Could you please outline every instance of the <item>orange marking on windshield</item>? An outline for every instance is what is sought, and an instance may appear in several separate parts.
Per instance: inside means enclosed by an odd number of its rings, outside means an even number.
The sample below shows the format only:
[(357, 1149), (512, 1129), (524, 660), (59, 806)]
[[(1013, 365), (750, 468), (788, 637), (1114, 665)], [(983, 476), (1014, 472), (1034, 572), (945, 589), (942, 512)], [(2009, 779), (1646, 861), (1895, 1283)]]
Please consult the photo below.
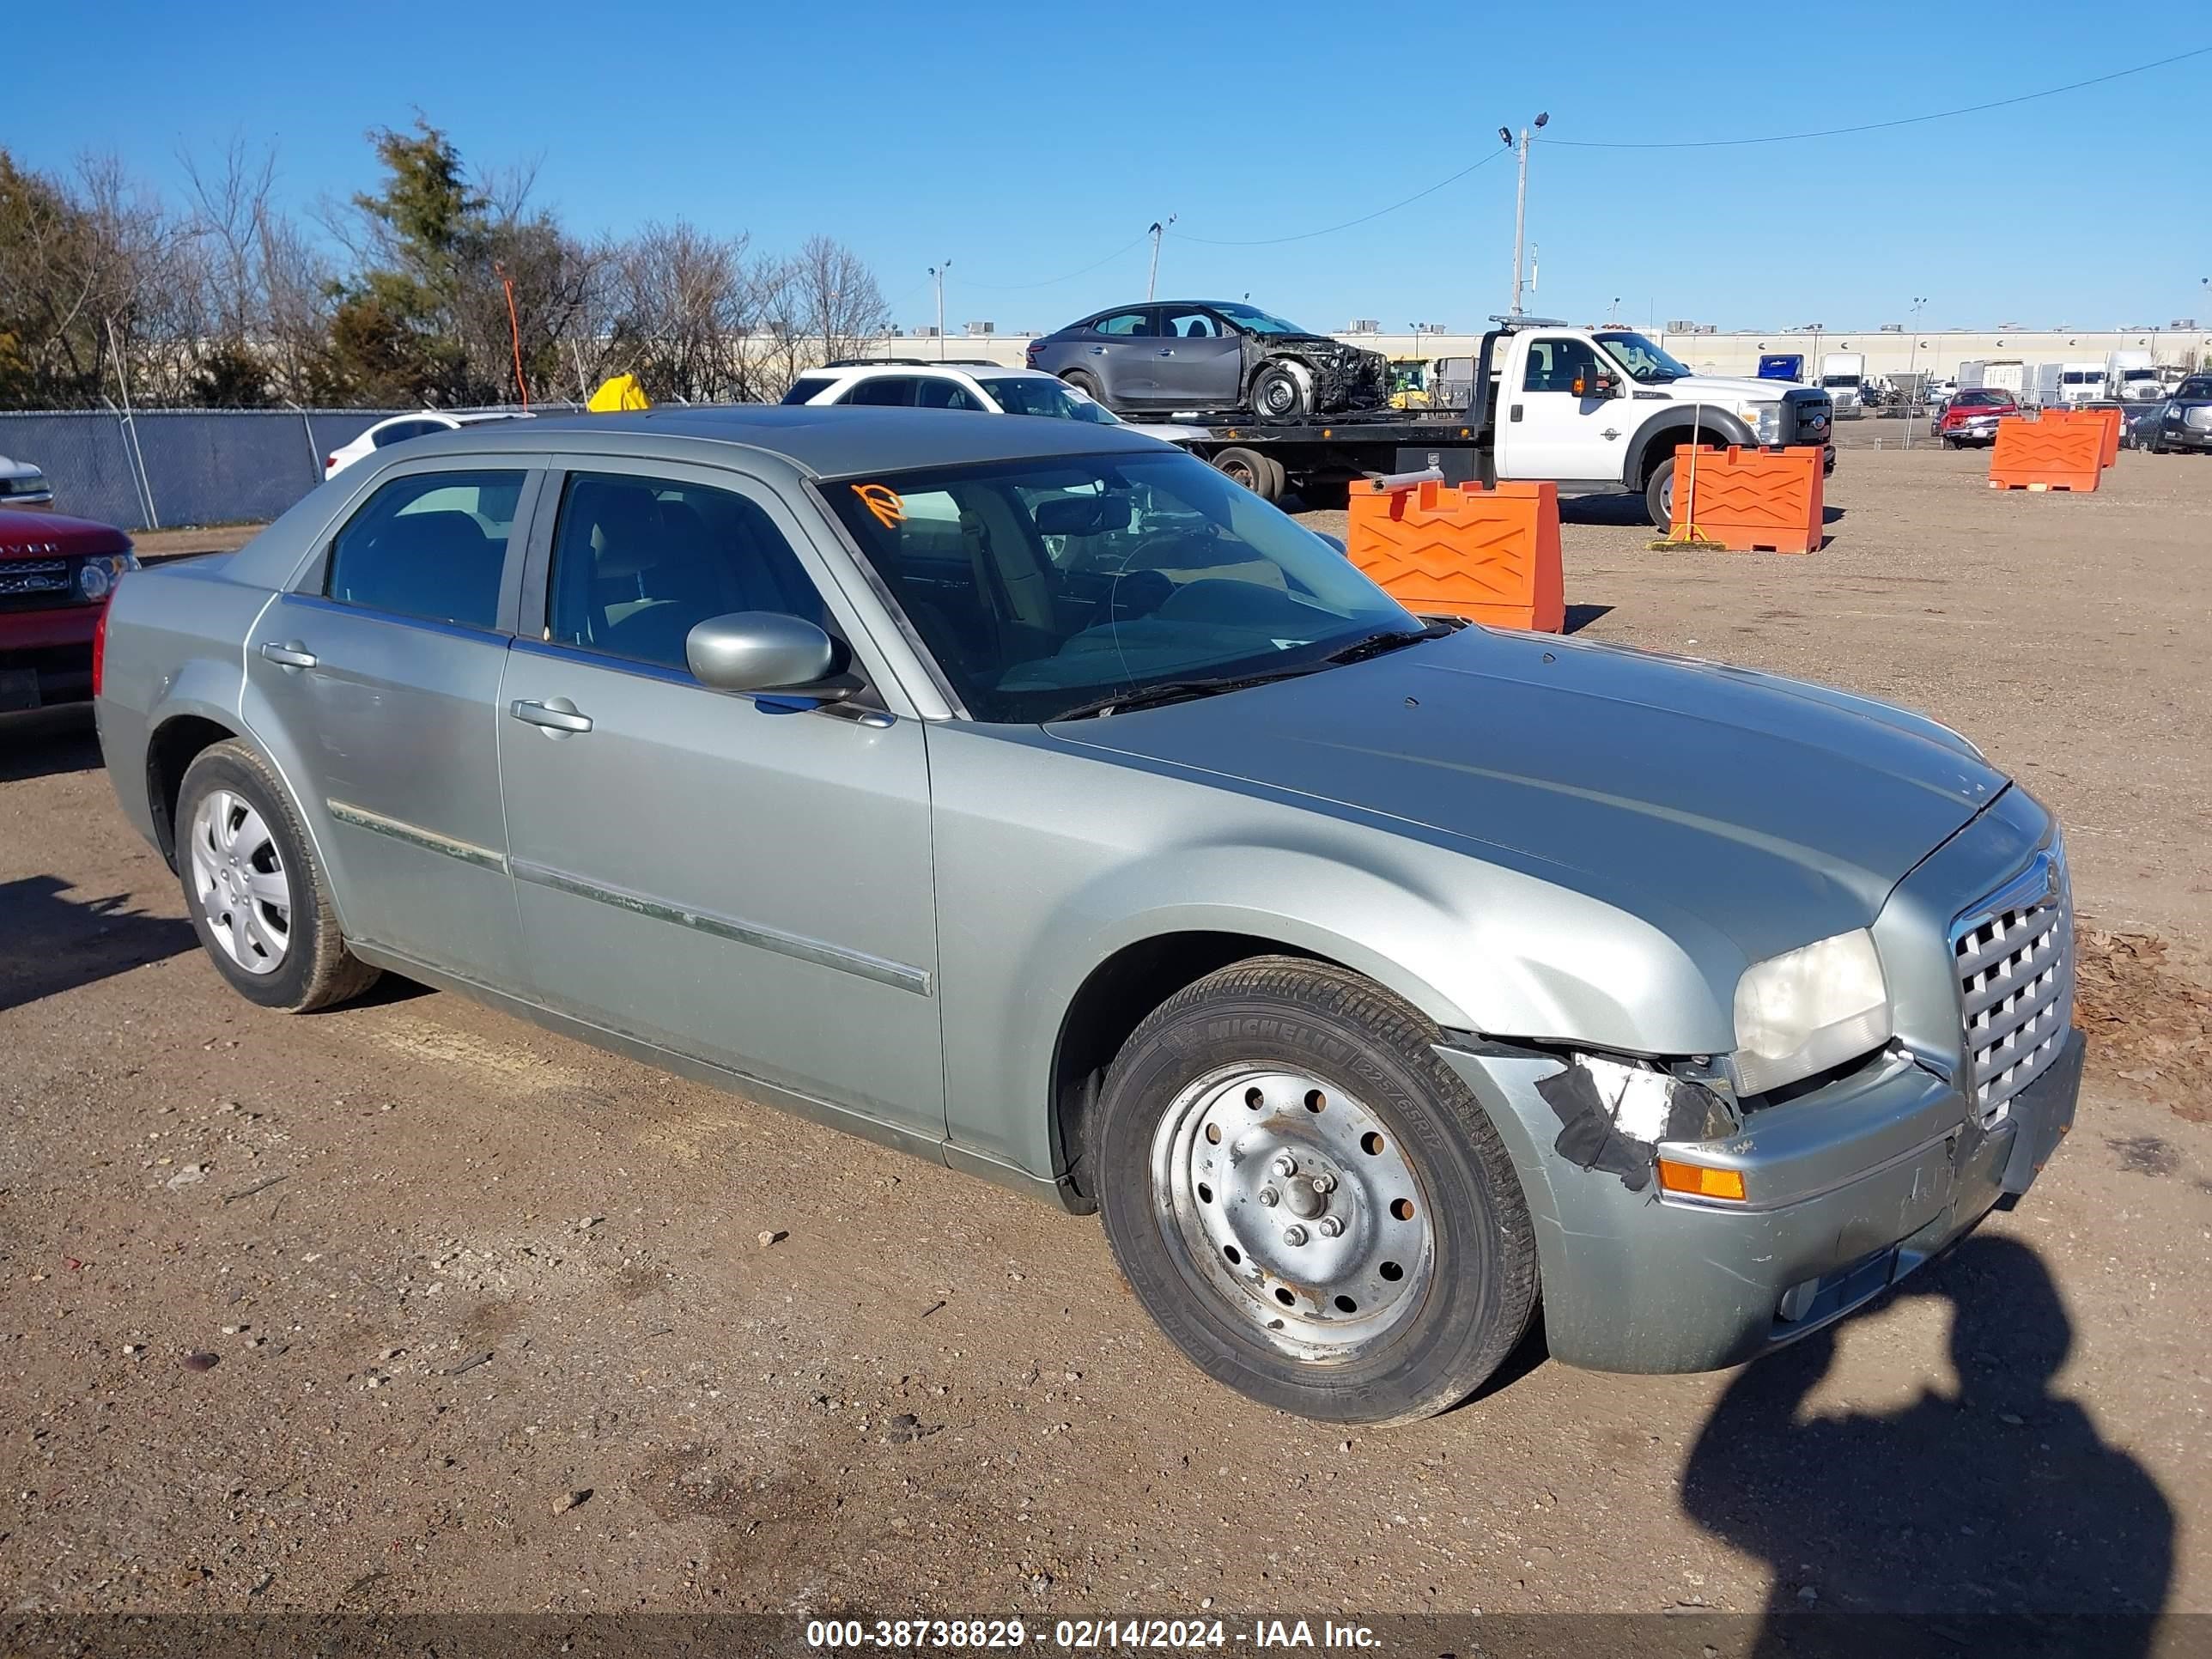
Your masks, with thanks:
[(889, 487), (879, 483), (854, 484), (853, 489), (876, 518), (887, 528), (895, 528), (904, 520), (906, 514), (902, 497)]

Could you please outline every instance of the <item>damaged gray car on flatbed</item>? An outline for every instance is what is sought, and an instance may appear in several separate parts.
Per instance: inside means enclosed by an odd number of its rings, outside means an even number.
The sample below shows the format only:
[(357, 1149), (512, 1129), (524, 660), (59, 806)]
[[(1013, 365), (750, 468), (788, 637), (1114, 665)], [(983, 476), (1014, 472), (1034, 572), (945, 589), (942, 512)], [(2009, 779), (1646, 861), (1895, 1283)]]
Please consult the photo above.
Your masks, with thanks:
[(1819, 686), (1567, 639), (1422, 623), (1324, 542), (1202, 463), (1121, 428), (958, 414), (792, 407), (541, 419), (428, 436), (348, 469), (239, 552), (130, 574), (112, 600), (94, 673), (100, 741), (125, 813), (171, 860), (213, 966), (249, 1000), (293, 1012), (340, 1003), (391, 970), (1102, 1218), (1111, 1249), (1146, 1311), (1207, 1375), (1267, 1404), (1336, 1422), (1401, 1422), (1464, 1399), (1505, 1360), (1541, 1304), (1550, 1352), (1575, 1364), (1639, 1372), (1724, 1367), (1820, 1328), (1875, 1296), (2030, 1185), (2072, 1121), (2081, 1069), (2067, 861), (2053, 817), (1962, 738), (1929, 719)]

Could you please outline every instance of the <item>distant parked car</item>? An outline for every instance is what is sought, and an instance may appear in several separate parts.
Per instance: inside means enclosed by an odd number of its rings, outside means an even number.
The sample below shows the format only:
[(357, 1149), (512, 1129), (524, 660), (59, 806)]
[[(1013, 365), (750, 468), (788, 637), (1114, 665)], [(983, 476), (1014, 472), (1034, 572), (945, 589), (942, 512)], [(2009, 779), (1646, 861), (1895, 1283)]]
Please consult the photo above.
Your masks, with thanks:
[[(839, 362), (800, 374), (781, 401), (785, 405), (913, 407), (1040, 416), (1105, 425), (1122, 425), (1118, 416), (1079, 388), (1039, 371), (1008, 368), (983, 360), (930, 360), (899, 358)], [(1149, 422), (1139, 429), (1146, 435), (1176, 444), (1200, 434), (1199, 428)]]
[(2157, 420), (2148, 446), (2155, 453), (2183, 449), (2201, 453), (2212, 452), (2212, 375), (2197, 374), (2185, 380), (2157, 409)]
[(390, 417), (374, 425), (349, 443), (331, 453), (325, 460), (325, 480), (379, 449), (410, 439), (479, 423), (532, 417), (527, 410), (480, 411), (461, 413), (427, 410)]
[(1934, 423), (1935, 434), (1947, 447), (1958, 447), (1967, 444), (1990, 445), (1996, 441), (1997, 420), (2005, 416), (2017, 416), (2022, 412), (2009, 392), (1996, 388), (1971, 388), (1956, 393), (1946, 404)]
[(120, 575), (138, 567), (129, 536), (112, 526), (42, 511), (29, 512), (0, 508), (0, 713), (25, 711), (49, 704), (82, 701), (94, 695), (94, 641), (109, 595)]
[(0, 456), (0, 508), (20, 511), (53, 511), (54, 501), (52, 489), (41, 470), (35, 465)]
[(1389, 365), (1384, 355), (1352, 347), (1238, 301), (1175, 301), (1123, 307), (1096, 313), (1026, 345), (1028, 367), (1055, 374), (1116, 410), (1222, 410), (1249, 408), (1267, 422), (1295, 422), (1309, 416), (1383, 407), (1389, 397)]

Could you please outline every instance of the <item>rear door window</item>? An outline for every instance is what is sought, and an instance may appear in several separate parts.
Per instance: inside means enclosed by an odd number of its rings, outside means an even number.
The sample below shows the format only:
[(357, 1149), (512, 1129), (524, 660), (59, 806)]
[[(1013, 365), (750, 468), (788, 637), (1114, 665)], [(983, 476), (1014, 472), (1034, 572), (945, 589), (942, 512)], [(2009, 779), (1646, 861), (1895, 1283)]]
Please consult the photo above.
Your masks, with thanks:
[(918, 407), (981, 411), (982, 404), (957, 382), (949, 380), (924, 378), (918, 380), (916, 403)]
[(876, 376), (858, 381), (837, 401), (842, 405), (903, 407), (914, 404), (916, 382), (912, 376)]
[(446, 429), (442, 422), (424, 420), (395, 422), (374, 430), (371, 434), (373, 447), (380, 448), (412, 438)]
[(1152, 337), (1155, 330), (1150, 313), (1139, 309), (1102, 317), (1095, 325), (1095, 331), (1100, 334), (1117, 337)]
[(341, 530), (332, 544), (325, 592), (334, 601), (400, 616), (490, 629), (496, 626), (501, 578), (526, 474), (524, 470), (428, 472), (401, 477), (380, 487)]
[(828, 376), (803, 376), (796, 380), (781, 400), (783, 405), (804, 404), (836, 386), (834, 378)]

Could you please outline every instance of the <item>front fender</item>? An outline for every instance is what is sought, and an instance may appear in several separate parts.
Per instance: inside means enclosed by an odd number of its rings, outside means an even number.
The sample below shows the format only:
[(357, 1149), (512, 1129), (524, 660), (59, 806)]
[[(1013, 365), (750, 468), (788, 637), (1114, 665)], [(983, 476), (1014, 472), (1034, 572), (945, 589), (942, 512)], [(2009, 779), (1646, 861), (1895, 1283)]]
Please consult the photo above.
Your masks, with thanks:
[(1697, 405), (1694, 418), (1690, 404), (1672, 404), (1656, 413), (1635, 433), (1625, 454), (1621, 482), (1630, 489), (1642, 489), (1648, 468), (1671, 453), (1677, 445), (1696, 442), (1719, 447), (1755, 447), (1757, 438), (1747, 425), (1729, 411), (1709, 405)]

